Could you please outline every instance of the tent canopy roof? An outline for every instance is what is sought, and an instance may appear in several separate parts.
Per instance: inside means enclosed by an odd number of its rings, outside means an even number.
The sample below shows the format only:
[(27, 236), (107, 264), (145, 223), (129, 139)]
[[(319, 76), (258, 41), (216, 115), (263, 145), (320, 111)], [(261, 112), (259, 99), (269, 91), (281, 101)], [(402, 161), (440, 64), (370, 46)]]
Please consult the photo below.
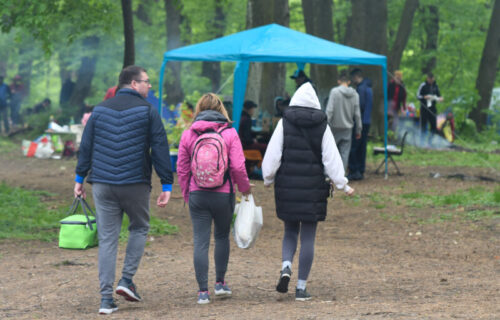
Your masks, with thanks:
[[(160, 74), (160, 84), (159, 91), (161, 103), (163, 80), (166, 64), (169, 60), (186, 61), (237, 61), (234, 73), (233, 108), (233, 126), (238, 129), (247, 82), (249, 62), (274, 62), (295, 63), (302, 69), (305, 63), (322, 64), (361, 65), (380, 65), (382, 69), (382, 76), (384, 96), (385, 134), (384, 143), (387, 151), (387, 98), (386, 57), (346, 46), (329, 41), (275, 24), (270, 24), (209, 41), (180, 48), (165, 52)], [(385, 171), (387, 177), (387, 152), (386, 153), (386, 166)]]
[(300, 32), (275, 24), (263, 26), (229, 35), (221, 38), (168, 51), (164, 55), (164, 60), (203, 61), (240, 61), (263, 62), (283, 62), (329, 64), (353, 64), (386, 65), (386, 57), (335, 43), (307, 34)]

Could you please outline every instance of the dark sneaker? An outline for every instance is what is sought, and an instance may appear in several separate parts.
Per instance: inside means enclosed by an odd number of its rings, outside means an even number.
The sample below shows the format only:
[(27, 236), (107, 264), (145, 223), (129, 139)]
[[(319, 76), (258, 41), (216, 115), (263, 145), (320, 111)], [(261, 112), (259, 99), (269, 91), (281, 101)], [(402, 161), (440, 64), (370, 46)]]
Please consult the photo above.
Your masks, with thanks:
[(198, 298), (197, 303), (200, 304), (206, 304), (210, 303), (209, 291), (199, 291), (198, 294)]
[(291, 276), (292, 273), (290, 268), (289, 267), (285, 267), (280, 273), (280, 276), (279, 281), (276, 287), (276, 290), (281, 293), (284, 293), (288, 292), (288, 286)]
[(102, 298), (101, 303), (99, 310), (99, 314), (110, 314), (118, 310), (118, 308), (116, 304), (114, 303), (113, 299), (103, 299)]
[(123, 296), (127, 301), (137, 302), (143, 300), (137, 292), (135, 284), (131, 281), (129, 282), (125, 280), (122, 278), (119, 282), (115, 292), (119, 295)]
[(298, 301), (306, 301), (311, 300), (311, 296), (310, 295), (306, 290), (307, 289), (296, 289), (295, 300)]
[(215, 295), (223, 297), (226, 296), (228, 297), (232, 295), (232, 291), (231, 290), (226, 283), (227, 282), (216, 282), (214, 289)]
[(355, 173), (350, 173), (347, 177), (349, 181), (356, 181), (363, 180), (364, 178), (363, 174), (359, 172), (353, 172)]

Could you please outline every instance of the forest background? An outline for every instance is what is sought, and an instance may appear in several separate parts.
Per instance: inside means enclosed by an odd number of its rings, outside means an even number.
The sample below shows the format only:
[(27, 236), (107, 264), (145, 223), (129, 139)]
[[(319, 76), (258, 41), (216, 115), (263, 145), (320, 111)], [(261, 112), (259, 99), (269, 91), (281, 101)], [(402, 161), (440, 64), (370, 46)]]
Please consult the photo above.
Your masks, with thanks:
[[(499, 66), (500, 42), (500, 0), (349, 0), (233, 0), (144, 0), (140, 1), (118, 0), (0, 0), (0, 75), (5, 75), (5, 82), (9, 84), (15, 75), (21, 75), (28, 93), (21, 107), (27, 108), (47, 97), (53, 101), (53, 112), (64, 110), (58, 115), (63, 119), (79, 112), (84, 104), (94, 105), (102, 100), (107, 88), (117, 84), (118, 75), (123, 66), (136, 64), (147, 68), (153, 88), (157, 93), (160, 68), (164, 52), (178, 47), (205, 41), (269, 23), (276, 23), (342, 44), (387, 56), (389, 73), (399, 69), (403, 71), (409, 102), (419, 105), (415, 96), (420, 83), (425, 80), (425, 73), (432, 70), (446, 102), (437, 105), (440, 112), (452, 105), (459, 130), (475, 133), (475, 126), (484, 132), (492, 89), (500, 86)], [(172, 62), (168, 65), (165, 84), (165, 101), (171, 105), (185, 100), (194, 104), (202, 93), (212, 91), (228, 97), (232, 97), (232, 76), (234, 63)], [(272, 112), (274, 96), (292, 95), (296, 84), (288, 77), (297, 67), (291, 64), (254, 64), (251, 68), (246, 98), (254, 100), (265, 110)], [(352, 66), (306, 65), (306, 71), (317, 85), (321, 102), (336, 83), (338, 71)], [(382, 85), (380, 68), (364, 66), (365, 75), (373, 80), (375, 97), (372, 134), (379, 135), (383, 127)], [(59, 107), (59, 95), (63, 82), (70, 77), (77, 84), (67, 105)]]

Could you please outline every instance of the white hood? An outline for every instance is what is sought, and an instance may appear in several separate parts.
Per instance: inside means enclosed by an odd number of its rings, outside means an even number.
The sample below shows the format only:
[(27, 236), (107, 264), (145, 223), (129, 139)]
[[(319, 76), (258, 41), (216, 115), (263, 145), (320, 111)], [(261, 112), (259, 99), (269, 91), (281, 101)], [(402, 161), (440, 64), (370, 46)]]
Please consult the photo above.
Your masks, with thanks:
[(321, 109), (320, 103), (315, 91), (310, 82), (306, 82), (299, 87), (291, 99), (289, 106), (293, 106), (308, 107), (316, 109)]

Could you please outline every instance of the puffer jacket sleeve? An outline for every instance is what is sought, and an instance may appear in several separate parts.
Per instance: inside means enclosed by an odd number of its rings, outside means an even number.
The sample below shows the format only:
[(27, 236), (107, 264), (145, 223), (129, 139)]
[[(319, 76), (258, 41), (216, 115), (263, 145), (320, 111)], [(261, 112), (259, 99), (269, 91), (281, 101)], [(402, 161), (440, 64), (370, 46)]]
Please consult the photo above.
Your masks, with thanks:
[(184, 199), (186, 203), (188, 202), (191, 171), (190, 168), (191, 164), (190, 153), (189, 149), (191, 140), (190, 137), (191, 133), (189, 129), (183, 132), (179, 145), (177, 165), (177, 172), (178, 180)]
[(86, 177), (88, 172), (91, 168), (92, 162), (92, 154), (94, 135), (94, 118), (96, 117), (91, 115), (84, 129), (82, 136), (81, 143), (79, 149), (78, 162), (76, 168), (77, 182), (83, 183), (84, 178)]
[(230, 174), (232, 181), (238, 185), (238, 190), (241, 192), (246, 192), (250, 189), (250, 185), (245, 166), (245, 159), (241, 142), (235, 128), (230, 129), (226, 130), (229, 141), (228, 147), (229, 167)]
[(171, 191), (171, 186), (173, 183), (173, 177), (170, 158), (169, 147), (165, 130), (159, 115), (155, 109), (151, 108), (150, 115), (150, 136), (151, 154), (152, 160), (155, 170), (158, 175), (163, 186), (163, 191)]

